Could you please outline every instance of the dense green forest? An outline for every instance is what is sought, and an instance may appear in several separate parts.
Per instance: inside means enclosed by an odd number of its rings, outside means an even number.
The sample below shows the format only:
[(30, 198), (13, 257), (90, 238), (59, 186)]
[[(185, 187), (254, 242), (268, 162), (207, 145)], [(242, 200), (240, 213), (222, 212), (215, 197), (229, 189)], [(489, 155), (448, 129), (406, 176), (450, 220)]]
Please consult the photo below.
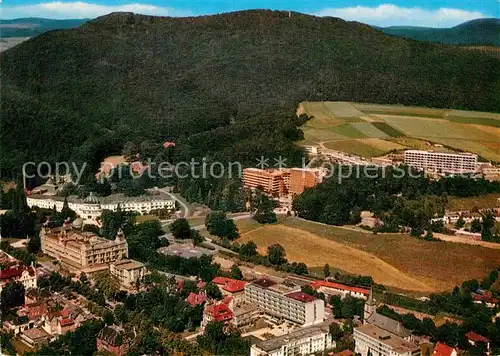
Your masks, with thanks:
[(104, 155), (120, 152), (126, 142), (175, 140), (178, 158), (208, 155), (216, 159), (252, 162), (261, 155), (284, 156), (295, 161), (302, 153), (291, 143), (300, 137), (299, 120), (293, 119), (297, 103), (303, 100), (340, 100), (429, 106), (490, 111), (500, 111), (499, 85), (500, 61), (476, 52), (389, 36), (366, 25), (330, 18), (322, 18), (296, 13), (258, 10), (190, 18), (174, 18), (115, 13), (90, 21), (76, 29), (52, 31), (38, 36), (2, 53), (2, 85), (0, 135), (1, 178), (19, 174), (19, 166), (26, 161), (76, 160), (96, 164)]
[(407, 26), (393, 26), (379, 29), (385, 33), (412, 39), (446, 44), (459, 45), (473, 45), (500, 46), (500, 19), (494, 18), (483, 18), (469, 21), (450, 28), (434, 28)]

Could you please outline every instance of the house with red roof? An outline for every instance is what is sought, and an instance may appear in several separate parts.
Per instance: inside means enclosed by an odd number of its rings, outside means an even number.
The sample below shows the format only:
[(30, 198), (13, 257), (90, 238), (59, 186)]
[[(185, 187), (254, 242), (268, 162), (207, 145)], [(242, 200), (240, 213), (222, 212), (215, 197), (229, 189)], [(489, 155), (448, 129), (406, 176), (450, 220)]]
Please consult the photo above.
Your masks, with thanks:
[(500, 302), (497, 298), (494, 298), (491, 291), (484, 291), (481, 293), (471, 293), (471, 296), (475, 304), (484, 304), (489, 307), (492, 308)]
[(465, 335), (470, 345), (474, 346), (479, 343), (485, 343), (487, 347), (488, 350), (489, 348), (489, 340), (485, 337), (472, 331), (469, 332), (465, 334)]
[(36, 268), (32, 265), (28, 267), (21, 264), (18, 265), (10, 266), (1, 270), (0, 271), (0, 293), (4, 286), (11, 282), (18, 282), (22, 284), (26, 290), (37, 287)]
[(219, 288), (223, 296), (228, 296), (232, 297), (232, 302), (236, 304), (244, 303), (245, 299), (244, 294), (245, 286), (247, 282), (240, 280), (233, 279), (225, 277), (215, 277), (212, 281), (212, 283), (216, 284)]
[(214, 321), (222, 322), (225, 324), (229, 324), (235, 316), (232, 311), (227, 304), (221, 302), (216, 304), (206, 305), (203, 314), (203, 318), (201, 326), (203, 330), (209, 322)]
[(335, 295), (337, 295), (343, 298), (346, 296), (350, 296), (361, 299), (367, 300), (370, 292), (370, 290), (366, 288), (345, 285), (340, 283), (322, 280), (316, 280), (309, 285), (315, 290), (324, 294), (329, 297)]
[(196, 294), (196, 293), (191, 292), (186, 299), (186, 302), (192, 306), (193, 307), (194, 307), (201, 304), (207, 300), (206, 292), (202, 291), (201, 292)]
[(454, 348), (449, 346), (444, 343), (439, 342), (435, 345), (434, 350), (432, 356), (458, 356), (458, 350)]
[(163, 146), (165, 149), (169, 147), (175, 147), (176, 145), (176, 143), (172, 141), (165, 141), (164, 143), (163, 141)]

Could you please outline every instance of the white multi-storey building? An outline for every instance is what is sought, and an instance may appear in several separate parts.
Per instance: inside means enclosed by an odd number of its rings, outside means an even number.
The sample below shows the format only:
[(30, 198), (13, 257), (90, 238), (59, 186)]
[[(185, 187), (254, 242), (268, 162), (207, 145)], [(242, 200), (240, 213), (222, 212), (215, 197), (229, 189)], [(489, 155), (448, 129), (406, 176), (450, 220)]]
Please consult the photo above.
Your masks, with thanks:
[(307, 294), (301, 292), (299, 286), (289, 287), (264, 278), (245, 285), (245, 300), (256, 305), (265, 313), (280, 318), (284, 318), (305, 326), (311, 325), (323, 322), (325, 317), (325, 310), (324, 301)]
[(125, 259), (127, 260), (118, 260), (114, 261), (109, 264), (110, 274), (116, 277), (120, 283), (120, 287), (121, 286), (127, 289), (134, 289), (138, 280), (140, 280), (148, 273), (147, 269), (143, 263), (137, 261), (131, 260)]
[(310, 355), (334, 348), (336, 344), (329, 332), (329, 323), (324, 323), (317, 325), (301, 328), (279, 337), (268, 340), (258, 342), (252, 346), (250, 356), (267, 356)]
[(373, 356), (418, 356), (422, 354), (419, 346), (392, 333), (374, 324), (366, 324), (354, 329), (355, 353), (364, 356), (372, 355)]
[[(135, 197), (126, 197), (122, 194), (115, 194), (102, 198), (98, 198), (91, 193), (88, 197), (82, 200), (72, 196), (68, 198), (68, 207), (73, 210), (81, 217), (85, 219), (90, 219), (94, 220), (101, 215), (103, 210), (117, 211), (119, 205), (123, 211), (132, 211), (142, 214), (146, 214), (153, 210), (158, 210), (162, 209), (175, 210), (175, 201), (166, 195), (155, 195)], [(50, 209), (54, 208), (58, 211), (63, 210), (64, 201), (64, 197), (45, 195), (32, 195), (27, 197), (27, 203), (29, 207), (35, 207)]]
[(440, 171), (446, 173), (473, 173), (477, 171), (478, 167), (478, 155), (467, 153), (450, 153), (419, 150), (406, 150), (404, 154), (404, 163), (409, 166), (420, 169)]

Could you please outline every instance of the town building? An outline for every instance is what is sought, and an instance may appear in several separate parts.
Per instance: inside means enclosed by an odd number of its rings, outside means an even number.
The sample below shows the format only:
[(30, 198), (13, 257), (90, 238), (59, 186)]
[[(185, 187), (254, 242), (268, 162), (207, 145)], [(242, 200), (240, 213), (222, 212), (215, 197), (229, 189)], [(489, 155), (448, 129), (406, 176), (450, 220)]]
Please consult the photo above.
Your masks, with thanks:
[(207, 301), (207, 297), (205, 292), (204, 291), (200, 291), (202, 292), (196, 293), (190, 292), (190, 293), (186, 299), (185, 300), (187, 303), (193, 307), (195, 307)]
[(20, 340), (29, 347), (34, 350), (38, 349), (42, 346), (47, 344), (51, 341), (53, 337), (48, 333), (41, 328), (34, 328), (30, 329), (23, 330), (20, 334)]
[(102, 352), (106, 352), (114, 356), (122, 356), (126, 355), (129, 349), (129, 341), (123, 329), (115, 325), (104, 327), (98, 334), (97, 339), (97, 347), (98, 351)]
[(6, 267), (2, 267), (0, 271), (0, 292), (9, 283), (13, 282), (17, 282), (21, 283), (24, 287), (26, 291), (32, 288), (37, 288), (37, 283), (36, 270), (33, 264), (28, 267), (24, 266), (19, 260), (17, 264)]
[(299, 286), (289, 286), (281, 284), (266, 278), (263, 278), (245, 285), (245, 298), (247, 302), (255, 304), (265, 313), (280, 318), (284, 318), (305, 326), (311, 325), (323, 322), (325, 315), (325, 308), (324, 301), (304, 293), (301, 291)]
[(149, 272), (143, 263), (134, 260), (124, 259), (125, 260), (120, 259), (109, 263), (109, 268), (110, 274), (118, 279), (120, 286), (126, 289), (135, 289), (136, 287), (137, 281), (139, 281)]
[[(92, 193), (84, 199), (80, 199), (74, 195), (67, 198), (68, 206), (70, 209), (75, 211), (77, 215), (85, 219), (95, 220), (101, 215), (103, 210), (107, 210), (116, 211), (120, 206), (120, 210), (134, 212), (141, 214), (147, 214), (155, 210), (167, 209), (171, 211), (175, 209), (175, 202), (170, 196), (163, 194), (157, 194), (145, 195), (137, 197), (127, 197), (122, 193), (113, 194), (105, 197), (98, 197)], [(65, 198), (60, 196), (50, 195), (44, 194), (40, 195), (36, 194), (27, 195), (27, 203), (30, 208), (37, 207), (47, 209), (55, 209), (60, 212), (63, 208)]]
[(313, 289), (324, 294), (329, 297), (336, 295), (340, 296), (342, 298), (349, 296), (361, 299), (367, 300), (369, 296), (370, 290), (365, 288), (349, 286), (335, 282), (326, 281), (322, 280), (317, 280), (309, 284)]
[(228, 325), (232, 322), (234, 315), (232, 311), (226, 303), (220, 302), (210, 305), (206, 305), (203, 312), (203, 317), (201, 325), (202, 329), (204, 329), (208, 323), (214, 321), (221, 322)]
[(485, 337), (472, 331), (469, 332), (465, 334), (465, 336), (468, 341), (470, 345), (475, 346), (480, 343), (484, 343), (488, 351), (490, 348), (489, 340)]
[(90, 232), (86, 232), (76, 228), (69, 222), (65, 222), (62, 227), (50, 228), (43, 226), (40, 233), (41, 247), (42, 252), (59, 260), (62, 266), (73, 272), (86, 271), (87, 268), (94, 267), (99, 267), (103, 269), (108, 269), (108, 263), (124, 258), (128, 258), (128, 245), (121, 229), (117, 234), (115, 240), (110, 240), (102, 238)]
[(249, 303), (245, 303), (236, 305), (231, 303), (229, 306), (233, 305), (232, 309), (233, 313), (233, 317), (232, 324), (238, 328), (249, 325), (256, 321), (260, 317), (261, 313), (257, 305)]
[(432, 356), (458, 356), (458, 350), (445, 344), (440, 342), (437, 342), (435, 346), (433, 351)]
[(306, 145), (302, 146), (307, 154), (311, 156), (315, 156), (321, 154), (322, 152), (322, 150), (320, 146), (312, 145)]
[(223, 277), (218, 276), (211, 281), (218, 286), (223, 296), (228, 296), (232, 297), (233, 303), (237, 304), (245, 301), (245, 296), (244, 289), (247, 282), (239, 280)]
[(364, 356), (418, 356), (422, 354), (419, 346), (374, 324), (366, 324), (354, 329), (355, 353)]
[(445, 173), (473, 173), (477, 171), (478, 155), (467, 153), (450, 153), (419, 150), (406, 150), (404, 153), (404, 163), (409, 166), (419, 169), (438, 171)]
[(300, 194), (307, 188), (311, 188), (322, 182), (323, 178), (326, 174), (325, 170), (318, 168), (290, 168), (290, 174), (288, 190), (289, 194), (296, 195)]
[(317, 325), (300, 328), (289, 333), (278, 337), (263, 341), (259, 341), (251, 346), (250, 356), (263, 356), (267, 355), (272, 356), (305, 355), (317, 354), (333, 348), (337, 345), (329, 333), (329, 323), (322, 323)]
[(248, 168), (244, 168), (243, 171), (243, 183), (245, 188), (250, 189), (255, 189), (261, 187), (265, 193), (274, 196), (278, 196), (285, 193), (285, 184), (283, 178), (283, 173), (281, 170), (273, 169), (266, 169)]
[(355, 353), (365, 356), (371, 355), (374, 356), (416, 356), (421, 355), (421, 348), (413, 342), (411, 333), (399, 322), (383, 315), (377, 313), (376, 309), (377, 305), (373, 297), (372, 289), (370, 291), (368, 299), (365, 303), (364, 310), (363, 325), (354, 329)]

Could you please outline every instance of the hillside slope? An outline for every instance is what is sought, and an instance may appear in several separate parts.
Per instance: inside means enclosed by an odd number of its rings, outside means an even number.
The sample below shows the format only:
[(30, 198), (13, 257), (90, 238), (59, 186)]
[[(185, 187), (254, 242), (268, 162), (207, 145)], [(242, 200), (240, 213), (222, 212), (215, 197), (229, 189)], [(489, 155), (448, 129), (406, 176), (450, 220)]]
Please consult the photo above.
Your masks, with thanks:
[(469, 21), (451, 28), (432, 28), (404, 26), (396, 26), (384, 28), (378, 28), (385, 33), (407, 38), (445, 44), (459, 45), (492, 46), (500, 46), (500, 19), (494, 18), (483, 18)]
[(301, 14), (267, 11), (245, 11), (220, 15), (191, 18), (168, 18), (116, 13), (90, 21), (78, 28), (45, 33), (2, 53), (2, 83), (0, 141), (2, 175), (8, 175), (25, 160), (57, 160), (77, 157), (90, 160), (119, 147), (126, 141), (173, 139), (182, 144), (184, 156), (212, 154), (221, 159), (234, 159), (254, 163), (255, 157), (270, 153), (298, 157), (291, 140), (298, 138), (292, 118), (296, 104), (304, 100), (333, 100), (420, 105), (500, 112), (500, 60), (479, 53), (388, 36), (365, 25), (332, 18), (320, 18)]

